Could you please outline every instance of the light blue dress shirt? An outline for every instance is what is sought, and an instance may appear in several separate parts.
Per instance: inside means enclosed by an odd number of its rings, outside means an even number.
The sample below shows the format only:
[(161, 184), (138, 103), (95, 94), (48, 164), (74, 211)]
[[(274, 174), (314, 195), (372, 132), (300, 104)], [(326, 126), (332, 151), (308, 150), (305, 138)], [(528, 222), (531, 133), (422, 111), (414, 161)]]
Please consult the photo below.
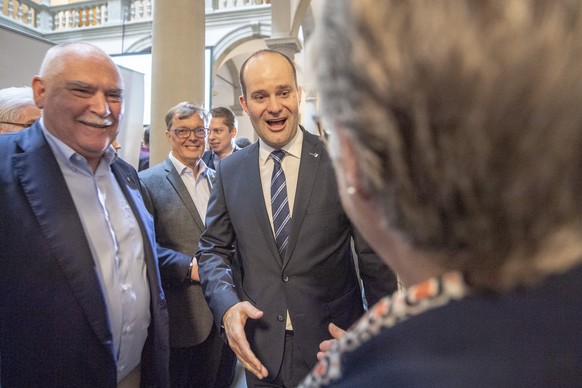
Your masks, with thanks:
[(81, 220), (93, 257), (97, 273), (101, 283), (115, 349), (118, 383), (140, 363), (141, 354), (147, 335), (147, 330), (150, 323), (150, 294), (146, 271), (143, 240), (138, 223), (111, 169), (111, 165), (115, 160), (117, 155), (112, 147), (108, 147), (94, 174), (85, 158), (47, 131), (41, 118), (42, 130), (63, 174)]

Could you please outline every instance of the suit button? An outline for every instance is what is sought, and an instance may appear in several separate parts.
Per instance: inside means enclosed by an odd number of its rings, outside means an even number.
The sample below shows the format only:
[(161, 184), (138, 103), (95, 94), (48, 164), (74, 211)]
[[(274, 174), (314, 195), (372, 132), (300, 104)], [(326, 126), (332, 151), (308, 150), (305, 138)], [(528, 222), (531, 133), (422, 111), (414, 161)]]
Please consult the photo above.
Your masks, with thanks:
[(278, 321), (282, 322), (284, 321), (284, 317), (280, 315), (278, 315), (277, 318)]
[(284, 282), (288, 282), (290, 278), (288, 277), (290, 276), (284, 275), (282, 278), (282, 279)]

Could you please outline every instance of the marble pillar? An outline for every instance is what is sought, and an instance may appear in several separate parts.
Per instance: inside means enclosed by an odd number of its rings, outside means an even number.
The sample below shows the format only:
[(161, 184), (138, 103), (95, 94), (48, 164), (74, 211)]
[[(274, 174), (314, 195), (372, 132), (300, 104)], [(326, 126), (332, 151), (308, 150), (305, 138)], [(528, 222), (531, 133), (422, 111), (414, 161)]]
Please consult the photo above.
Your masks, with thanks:
[(154, 1), (152, 37), (151, 123), (150, 138), (150, 166), (157, 164), (167, 157), (170, 147), (165, 135), (166, 128), (164, 118), (169, 109), (182, 101), (187, 101), (199, 104), (204, 103), (205, 61), (205, 5), (203, 1), (182, 0)]

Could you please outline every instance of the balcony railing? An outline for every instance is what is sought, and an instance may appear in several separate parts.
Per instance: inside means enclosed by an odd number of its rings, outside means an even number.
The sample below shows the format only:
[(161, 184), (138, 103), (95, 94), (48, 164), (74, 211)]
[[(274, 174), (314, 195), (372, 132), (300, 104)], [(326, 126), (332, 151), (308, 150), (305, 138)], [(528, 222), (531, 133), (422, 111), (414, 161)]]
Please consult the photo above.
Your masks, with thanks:
[[(132, 21), (146, 21), (152, 18), (153, 0), (92, 0), (56, 6), (49, 6), (29, 0), (0, 0), (0, 17), (8, 18), (17, 23), (27, 26), (40, 32), (63, 31), (81, 28), (93, 27)], [(271, 0), (206, 0), (206, 13), (269, 4)], [(129, 4), (128, 8), (124, 8), (124, 3)]]

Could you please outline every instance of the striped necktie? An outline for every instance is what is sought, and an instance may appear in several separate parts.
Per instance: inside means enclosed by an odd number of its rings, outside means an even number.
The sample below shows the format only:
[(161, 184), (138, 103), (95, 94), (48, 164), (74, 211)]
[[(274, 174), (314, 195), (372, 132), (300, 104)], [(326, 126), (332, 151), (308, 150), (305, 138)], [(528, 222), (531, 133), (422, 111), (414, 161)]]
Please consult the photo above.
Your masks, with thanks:
[(275, 150), (270, 154), (274, 162), (274, 166), (271, 183), (271, 200), (273, 224), (275, 233), (275, 239), (281, 259), (284, 257), (289, 237), (291, 216), (289, 207), (285, 175), (281, 165), (281, 161), (285, 156), (285, 152), (281, 150)]

